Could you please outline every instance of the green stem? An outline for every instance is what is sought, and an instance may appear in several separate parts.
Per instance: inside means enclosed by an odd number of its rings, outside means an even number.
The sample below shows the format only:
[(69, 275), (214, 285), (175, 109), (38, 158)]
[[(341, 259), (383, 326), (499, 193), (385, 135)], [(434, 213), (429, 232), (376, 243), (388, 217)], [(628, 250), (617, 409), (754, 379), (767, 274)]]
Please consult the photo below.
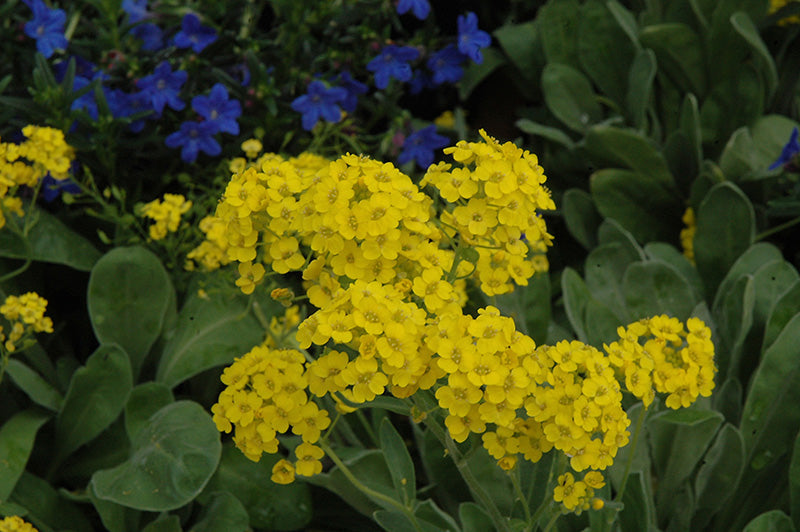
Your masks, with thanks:
[(384, 494), (370, 488), (361, 482), (344, 463), (333, 450), (326, 441), (320, 440), (318, 444), (332, 460), (354, 487), (376, 502), (394, 509), (404, 514), (411, 522), (416, 530), (421, 532), (421, 528), (411, 508), (407, 507), (396, 500)]
[(552, 517), (546, 526), (543, 532), (548, 532), (553, 529), (554, 526), (556, 525), (557, 521), (561, 514), (557, 511)]
[[(615, 497), (615, 502), (621, 502), (624, 495), (625, 490), (634, 458), (638, 441), (646, 414), (647, 409), (642, 405), (641, 411), (636, 423), (632, 443), (631, 443), (629, 455), (626, 462), (622, 483)], [(611, 514), (612, 520), (616, 518), (616, 514)]]
[(519, 476), (520, 468), (516, 466), (513, 471), (509, 475), (516, 495), (519, 499), (522, 505), (525, 518), (528, 523), (528, 527), (525, 529), (530, 529), (533, 523), (532, 520), (532, 516), (526, 497), (522, 490)]
[(797, 217), (784, 223), (771, 228), (757, 235), (755, 240), (760, 241), (774, 234), (789, 228), (800, 223), (800, 217)]

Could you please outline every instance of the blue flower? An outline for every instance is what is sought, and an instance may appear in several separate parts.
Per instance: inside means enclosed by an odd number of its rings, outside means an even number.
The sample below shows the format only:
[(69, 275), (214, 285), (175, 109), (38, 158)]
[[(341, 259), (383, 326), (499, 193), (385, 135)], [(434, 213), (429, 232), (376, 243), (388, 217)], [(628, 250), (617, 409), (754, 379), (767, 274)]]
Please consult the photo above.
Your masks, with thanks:
[(347, 71), (343, 71), (339, 76), (338, 80), (342, 87), (348, 94), (341, 104), (342, 108), (349, 113), (355, 112), (357, 105), (358, 96), (365, 94), (369, 88), (366, 85), (352, 78), (351, 74)]
[(129, 23), (135, 24), (144, 20), (151, 18), (152, 14), (147, 11), (147, 0), (123, 0), (121, 7), (128, 15)]
[(427, 66), (433, 73), (432, 80), (435, 85), (439, 85), (446, 82), (455, 83), (459, 81), (463, 75), (463, 70), (462, 66), (465, 56), (460, 52), (456, 46), (451, 44), (431, 56), (427, 62)]
[(773, 170), (783, 166), (791, 162), (798, 153), (800, 153), (800, 142), (798, 142), (798, 128), (794, 127), (790, 136), (790, 138), (786, 145), (783, 147), (782, 152), (779, 158), (769, 166), (768, 170)]
[(409, 83), (410, 86), (409, 91), (411, 95), (416, 95), (424, 90), (433, 86), (430, 75), (420, 69), (413, 71), (412, 77)]
[(234, 100), (230, 100), (226, 88), (220, 83), (216, 83), (212, 88), (209, 96), (197, 96), (193, 98), (191, 104), (193, 109), (209, 123), (216, 127), (216, 131), (226, 132), (237, 136), (239, 132), (239, 126), (236, 120), (241, 116), (242, 112), (240, 101)]
[(187, 13), (182, 20), (182, 29), (174, 36), (173, 43), (179, 48), (187, 48), (191, 47), (195, 53), (199, 53), (205, 48), (217, 40), (217, 33), (213, 28), (201, 25), (199, 17), (193, 13)]
[(42, 0), (22, 0), (33, 12), (34, 18), (24, 25), (24, 30), (25, 34), (36, 40), (37, 50), (46, 58), (51, 57), (56, 49), (65, 49), (68, 43), (67, 39), (64, 35), (64, 28), (66, 20), (66, 13), (60, 9), (49, 9)]
[[(99, 115), (97, 104), (95, 98), (95, 93), (93, 88), (72, 101), (71, 108), (73, 110), (85, 110), (93, 120), (97, 120)], [(73, 84), (73, 93), (85, 88), (94, 81), (81, 76), (75, 76)]]
[(430, 5), (428, 0), (399, 0), (397, 7), (397, 13), (402, 15), (410, 11), (414, 14), (414, 16), (420, 20), (426, 19), (430, 11)]
[(296, 98), (291, 104), (292, 109), (302, 114), (302, 125), (304, 129), (310, 131), (321, 118), (329, 122), (338, 122), (341, 118), (341, 109), (339, 105), (344, 102), (347, 97), (347, 92), (344, 88), (338, 87), (327, 88), (321, 81), (314, 80), (308, 86), (308, 90), (307, 94)]
[(181, 154), (181, 158), (186, 162), (193, 163), (196, 159), (200, 150), (209, 155), (214, 156), (221, 154), (221, 147), (215, 138), (213, 138), (215, 126), (207, 121), (186, 121), (181, 124), (179, 131), (173, 133), (166, 137), (165, 142), (168, 147), (173, 148), (182, 147)]
[(150, 101), (152, 107), (160, 117), (165, 105), (169, 105), (173, 110), (181, 110), (185, 107), (185, 103), (179, 98), (179, 93), (180, 89), (187, 79), (188, 75), (186, 71), (179, 70), (173, 73), (169, 64), (167, 61), (162, 61), (156, 68), (154, 73), (138, 80), (137, 85)]
[(75, 182), (70, 179), (60, 180), (56, 180), (49, 173), (42, 179), (41, 188), (42, 197), (46, 203), (50, 203), (63, 193), (76, 194), (80, 193), (81, 189)]
[(397, 159), (398, 164), (404, 164), (410, 161), (415, 160), (420, 168), (426, 169), (433, 163), (434, 157), (434, 151), (447, 146), (450, 142), (448, 138), (437, 134), (435, 125), (430, 125), (409, 135), (406, 139), (403, 145), (403, 149)]
[(477, 16), (473, 12), (469, 12), (464, 16), (459, 16), (457, 20), (458, 30), (458, 48), (460, 52), (479, 64), (483, 61), (481, 49), (487, 47), (491, 44), (491, 38), (489, 34), (479, 29)]
[(376, 87), (380, 89), (385, 89), (388, 85), (391, 77), (403, 82), (411, 80), (412, 72), (409, 62), (415, 60), (419, 57), (419, 51), (415, 48), (406, 46), (386, 45), (378, 56), (372, 59), (367, 65), (367, 69), (374, 73)]
[(163, 32), (160, 27), (152, 23), (145, 23), (139, 24), (130, 29), (130, 34), (143, 41), (142, 50), (149, 51), (157, 51), (163, 48)]

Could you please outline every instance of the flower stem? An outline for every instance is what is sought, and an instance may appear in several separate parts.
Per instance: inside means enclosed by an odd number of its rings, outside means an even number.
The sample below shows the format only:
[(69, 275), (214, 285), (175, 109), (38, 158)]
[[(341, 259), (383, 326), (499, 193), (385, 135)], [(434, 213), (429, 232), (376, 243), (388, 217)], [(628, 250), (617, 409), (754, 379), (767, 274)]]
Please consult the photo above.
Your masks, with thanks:
[[(629, 455), (626, 462), (622, 482), (614, 500), (616, 502), (621, 502), (624, 495), (627, 483), (634, 458), (638, 442), (645, 417), (647, 409), (642, 405), (640, 413), (636, 423), (632, 442), (631, 443)], [(618, 512), (610, 513), (609, 520), (609, 524), (615, 520)]]

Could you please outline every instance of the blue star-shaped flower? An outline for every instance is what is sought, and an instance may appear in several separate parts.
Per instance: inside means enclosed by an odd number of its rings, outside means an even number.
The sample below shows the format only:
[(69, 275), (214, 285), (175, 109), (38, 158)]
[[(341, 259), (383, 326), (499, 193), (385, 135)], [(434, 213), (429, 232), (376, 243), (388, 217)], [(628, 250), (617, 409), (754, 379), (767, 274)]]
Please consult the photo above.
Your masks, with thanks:
[(58, 180), (54, 179), (49, 172), (43, 179), (41, 183), (41, 191), (42, 197), (45, 202), (50, 203), (63, 193), (76, 194), (80, 193), (81, 189), (75, 182), (70, 179)]
[(439, 85), (446, 82), (455, 83), (459, 81), (463, 75), (463, 70), (462, 66), (465, 56), (460, 52), (456, 46), (452, 44), (433, 54), (428, 60), (427, 65), (433, 74), (432, 80), (435, 85)]
[(197, 96), (193, 98), (191, 104), (193, 109), (208, 122), (214, 125), (218, 131), (229, 133), (235, 135), (239, 135), (239, 126), (236, 119), (242, 115), (242, 110), (240, 102), (236, 100), (229, 100), (229, 96), (225, 87), (220, 83), (216, 83), (211, 90), (209, 96)]
[(143, 41), (141, 49), (145, 51), (157, 51), (163, 48), (163, 32), (160, 27), (152, 23), (145, 23), (139, 24), (130, 29), (130, 34)]
[(174, 44), (179, 48), (187, 48), (191, 47), (194, 52), (198, 53), (217, 40), (217, 33), (213, 28), (201, 25), (199, 17), (193, 13), (187, 13), (182, 20), (182, 29), (174, 37)]
[(372, 59), (367, 65), (367, 69), (374, 73), (376, 87), (380, 89), (385, 89), (388, 85), (391, 78), (404, 82), (410, 80), (412, 76), (412, 71), (409, 62), (415, 60), (419, 57), (419, 51), (415, 48), (407, 46), (386, 45), (378, 56)]
[(358, 97), (366, 93), (368, 89), (366, 85), (354, 79), (348, 71), (344, 71), (339, 76), (338, 80), (341, 86), (347, 93), (346, 98), (342, 101), (341, 106), (344, 110), (350, 113), (354, 112), (357, 106)]
[(327, 88), (321, 81), (315, 80), (308, 85), (308, 90), (307, 94), (296, 98), (291, 104), (292, 109), (302, 114), (302, 124), (304, 129), (310, 131), (316, 124), (320, 118), (333, 123), (338, 122), (341, 118), (341, 109), (339, 104), (343, 103), (347, 97), (347, 91), (340, 87), (335, 87)]
[(167, 61), (162, 61), (156, 68), (153, 74), (143, 77), (137, 83), (138, 88), (148, 97), (154, 110), (160, 116), (165, 105), (169, 105), (173, 110), (181, 110), (185, 107), (185, 103), (179, 98), (179, 91), (188, 78), (187, 72), (180, 70), (172, 72), (170, 65)]
[(800, 153), (800, 142), (798, 142), (798, 129), (796, 126), (792, 131), (790, 138), (786, 145), (783, 147), (782, 152), (779, 158), (769, 166), (768, 170), (773, 170), (783, 166), (791, 162), (796, 155)]
[(26, 5), (33, 11), (34, 18), (24, 25), (24, 30), (25, 34), (36, 40), (37, 50), (46, 58), (51, 57), (56, 49), (65, 49), (68, 43), (67, 39), (64, 35), (64, 28), (66, 20), (66, 13), (60, 9), (49, 9), (42, 0), (23, 0)]
[(420, 20), (426, 19), (430, 12), (430, 5), (428, 0), (399, 0), (397, 7), (397, 13), (402, 15), (410, 11), (412, 12), (414, 16)]
[(130, 23), (135, 24), (152, 16), (150, 12), (147, 11), (147, 6), (148, 0), (123, 0), (121, 7), (127, 14)]
[(165, 142), (168, 147), (173, 148), (182, 147), (181, 154), (181, 158), (186, 162), (193, 163), (196, 159), (200, 150), (209, 155), (214, 156), (221, 154), (221, 147), (217, 141), (213, 136), (215, 132), (215, 126), (207, 121), (186, 121), (181, 124), (179, 131), (173, 133), (166, 137)]
[(481, 49), (487, 47), (491, 44), (491, 38), (489, 34), (483, 31), (478, 28), (478, 19), (474, 12), (469, 12), (464, 16), (457, 17), (458, 33), (458, 48), (460, 52), (479, 64), (483, 61)]
[(404, 164), (410, 161), (415, 160), (418, 166), (423, 169), (427, 169), (433, 162), (434, 158), (434, 151), (447, 146), (450, 142), (448, 138), (436, 133), (436, 125), (430, 125), (409, 135), (405, 140), (402, 151), (399, 155), (397, 159), (398, 164)]

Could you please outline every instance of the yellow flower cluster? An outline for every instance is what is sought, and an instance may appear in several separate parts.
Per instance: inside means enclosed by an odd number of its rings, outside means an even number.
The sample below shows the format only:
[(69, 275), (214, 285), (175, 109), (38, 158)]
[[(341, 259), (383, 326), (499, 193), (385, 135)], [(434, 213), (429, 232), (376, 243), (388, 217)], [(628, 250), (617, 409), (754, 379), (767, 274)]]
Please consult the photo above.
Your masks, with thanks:
[(600, 473), (594, 471), (586, 473), (582, 480), (576, 481), (573, 475), (568, 472), (563, 474), (558, 477), (558, 483), (554, 490), (554, 501), (561, 502), (565, 509), (569, 511), (575, 511), (579, 512), (588, 510), (591, 507), (596, 507), (603, 508), (602, 501), (598, 499), (593, 499), (594, 494), (594, 490), (602, 488), (605, 484), (603, 477)]
[(38, 532), (38, 530), (18, 516), (10, 516), (0, 520), (0, 532)]
[(20, 340), (27, 335), (36, 332), (53, 333), (53, 321), (44, 315), (48, 302), (33, 291), (19, 296), (8, 296), (0, 308), (0, 312), (8, 321), (11, 327), (7, 338), (0, 326), (0, 342), (4, 342), (4, 346), (7, 352), (14, 352), (20, 344)]
[(20, 144), (0, 142), (0, 228), (4, 227), (6, 222), (6, 213), (13, 212), (19, 216), (24, 216), (21, 199), (10, 196), (19, 186), (35, 187), (38, 182), (49, 173), (54, 179), (63, 180), (68, 177), (70, 166), (74, 157), (74, 151), (65, 141), (63, 132), (54, 128), (29, 125), (21, 130), (27, 139)]
[(258, 461), (264, 452), (274, 454), (279, 450), (277, 435), (291, 432), (301, 437), (303, 442), (295, 449), (296, 461), (292, 466), (290, 480), (285, 468), (274, 471), (273, 480), (284, 483), (293, 481), (294, 473), (306, 476), (317, 474), (323, 469), (320, 460), (323, 454), (322, 450), (313, 444), (319, 440), (322, 431), (330, 425), (328, 412), (309, 399), (306, 390), (309, 384), (309, 373), (303, 353), (292, 349), (272, 349), (264, 345), (256, 347), (236, 361), (223, 372), (222, 381), (227, 387), (220, 395), (217, 403), (212, 407), (213, 419), (220, 431), (229, 432), (235, 427), (234, 443), (251, 460)]
[(191, 208), (192, 202), (185, 199), (183, 195), (166, 193), (163, 197), (163, 201), (159, 199), (154, 200), (144, 205), (141, 212), (141, 215), (156, 222), (149, 227), (149, 234), (152, 240), (160, 240), (166, 237), (168, 232), (176, 232), (180, 224), (181, 216)]
[(624, 380), (627, 390), (640, 399), (646, 407), (653, 401), (656, 392), (669, 394), (665, 403), (669, 408), (676, 409), (689, 406), (700, 396), (709, 397), (713, 389), (716, 370), (714, 362), (714, 346), (712, 342), (710, 329), (698, 318), (690, 318), (685, 325), (675, 318), (662, 315), (639, 321), (618, 329), (620, 339), (605, 347), (609, 362), (618, 369), (620, 381)]
[(684, 256), (694, 265), (694, 238), (697, 228), (695, 214), (692, 208), (687, 208), (682, 217), (682, 221), (685, 227), (680, 231), (680, 240)]
[(552, 239), (539, 212), (556, 208), (544, 184), (546, 178), (536, 156), (519, 148), (511, 142), (501, 144), (481, 130), (485, 143), (460, 142), (455, 146), (443, 150), (462, 166), (454, 168), (449, 164), (441, 163), (430, 167), (422, 182), (435, 185), (443, 199), (453, 205), (441, 215), (441, 219), (449, 236), (459, 235), (462, 241), (477, 250), (480, 257), (476, 265), (476, 273), (482, 291), (490, 296), (512, 291), (514, 284), (523, 285), (538, 271), (546, 271), (548, 267), (545, 252)]
[[(791, 3), (798, 1), (796, 0), (770, 0), (770, 6), (767, 14), (772, 14), (776, 12), (780, 9)], [(800, 15), (791, 15), (793, 16), (785, 17), (778, 21), (778, 25), (783, 26), (794, 24), (800, 24)]]

